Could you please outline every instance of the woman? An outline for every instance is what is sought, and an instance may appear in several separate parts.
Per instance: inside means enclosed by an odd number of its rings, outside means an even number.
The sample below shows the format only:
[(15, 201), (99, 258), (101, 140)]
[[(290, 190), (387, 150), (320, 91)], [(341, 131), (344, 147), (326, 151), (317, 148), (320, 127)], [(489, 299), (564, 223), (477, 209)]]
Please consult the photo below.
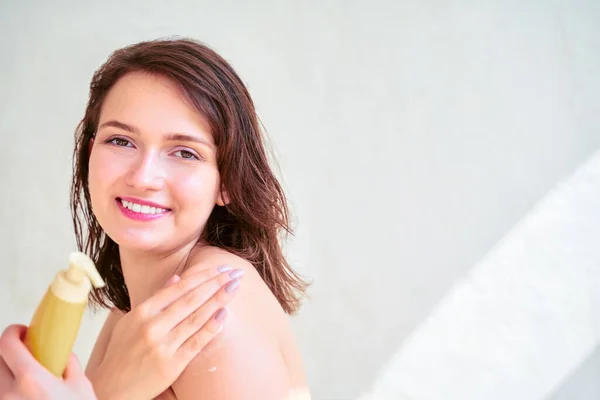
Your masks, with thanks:
[[(93, 293), (92, 303), (113, 308), (97, 340), (85, 372), (99, 399), (147, 399), (159, 396), (164, 399), (282, 399), (307, 390), (301, 357), (285, 314), (295, 313), (307, 284), (289, 267), (279, 243), (279, 233), (289, 232), (286, 198), (269, 164), (253, 102), (241, 79), (224, 59), (206, 46), (189, 39), (145, 41), (116, 51), (93, 76), (86, 113), (77, 130), (72, 191), (72, 208), (78, 245), (93, 257), (108, 286)], [(182, 277), (175, 285), (185, 306), (200, 310), (208, 297), (205, 291), (192, 289), (208, 279), (206, 275), (229, 276), (211, 293), (221, 293), (214, 302), (228, 307), (215, 313), (213, 320), (227, 320), (221, 332), (205, 346), (207, 334), (194, 343), (203, 350), (180, 367), (183, 359), (173, 352), (168, 329), (150, 322), (161, 309), (153, 299), (169, 290), (162, 287), (171, 276)], [(205, 312), (187, 317), (188, 324), (199, 329), (209, 318)]]

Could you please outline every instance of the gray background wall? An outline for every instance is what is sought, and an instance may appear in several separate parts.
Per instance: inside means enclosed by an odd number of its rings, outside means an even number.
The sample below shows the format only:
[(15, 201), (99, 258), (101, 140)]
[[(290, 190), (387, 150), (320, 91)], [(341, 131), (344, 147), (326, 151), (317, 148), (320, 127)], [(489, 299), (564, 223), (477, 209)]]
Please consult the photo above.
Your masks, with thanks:
[[(600, 3), (594, 0), (558, 1), (330, 1), (326, 2), (258, 1), (106, 1), (99, 3), (68, 1), (4, 1), (0, 5), (0, 188), (0, 305), (0, 328), (12, 322), (27, 323), (48, 283), (74, 245), (68, 206), (73, 131), (84, 110), (90, 76), (114, 49), (136, 41), (174, 34), (192, 36), (206, 42), (231, 61), (249, 87), (273, 143), (293, 207), (297, 235), (288, 247), (294, 266), (314, 280), (311, 297), (293, 323), (307, 364), (311, 388), (316, 399), (356, 399), (383, 375), (392, 356), (435, 310), (438, 303), (549, 190), (600, 147)], [(597, 354), (573, 374), (561, 389), (567, 393), (592, 393)], [(85, 361), (102, 321), (103, 314), (87, 318), (75, 349)], [(524, 370), (522, 380), (533, 379), (540, 371)], [(465, 387), (471, 384), (465, 369)]]

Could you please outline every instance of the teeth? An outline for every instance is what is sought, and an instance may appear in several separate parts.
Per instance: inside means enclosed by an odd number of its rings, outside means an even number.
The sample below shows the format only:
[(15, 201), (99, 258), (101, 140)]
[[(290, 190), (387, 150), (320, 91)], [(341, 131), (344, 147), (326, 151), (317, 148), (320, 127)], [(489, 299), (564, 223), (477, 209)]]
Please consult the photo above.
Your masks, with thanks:
[(125, 200), (121, 200), (122, 206), (134, 212), (148, 214), (156, 214), (161, 213), (166, 211), (166, 209), (159, 208), (147, 206), (148, 205), (142, 205), (130, 202)]

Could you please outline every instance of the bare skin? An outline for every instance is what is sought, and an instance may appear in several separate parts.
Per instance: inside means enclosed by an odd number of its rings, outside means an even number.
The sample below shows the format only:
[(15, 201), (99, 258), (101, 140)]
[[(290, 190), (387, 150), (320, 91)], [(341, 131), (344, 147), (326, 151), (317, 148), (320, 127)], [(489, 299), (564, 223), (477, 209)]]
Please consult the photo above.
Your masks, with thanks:
[[(160, 400), (198, 398), (203, 399), (221, 399), (254, 398), (253, 394), (259, 398), (269, 399), (308, 398), (302, 358), (296, 344), (287, 316), (253, 266), (246, 261), (221, 249), (210, 247), (195, 247), (192, 252), (188, 268), (181, 273), (182, 279), (199, 272), (209, 264), (229, 265), (235, 268), (242, 268), (245, 272), (244, 281), (235, 297), (228, 306), (228, 319), (223, 330), (188, 366), (176, 381), (156, 399)], [(124, 314), (117, 310), (113, 310), (108, 317), (96, 343), (86, 369), (86, 374), (93, 374), (95, 368), (101, 362), (114, 326)], [(240, 380), (240, 376), (247, 376), (247, 379)], [(265, 383), (261, 388), (260, 382)]]

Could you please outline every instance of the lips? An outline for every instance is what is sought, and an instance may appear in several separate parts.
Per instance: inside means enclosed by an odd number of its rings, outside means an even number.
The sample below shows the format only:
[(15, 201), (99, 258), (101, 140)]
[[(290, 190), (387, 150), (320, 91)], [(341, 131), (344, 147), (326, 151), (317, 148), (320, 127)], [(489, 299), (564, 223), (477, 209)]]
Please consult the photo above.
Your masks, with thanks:
[(169, 214), (171, 210), (161, 206), (156, 203), (140, 200), (128, 198), (116, 198), (115, 200), (119, 208), (124, 215), (129, 218), (138, 221), (150, 221), (158, 219)]
[(130, 197), (118, 197), (117, 199), (124, 207), (129, 209), (135, 212), (152, 213), (170, 211), (170, 209), (160, 204), (144, 200), (134, 198)]
[(165, 209), (152, 207), (146, 205), (142, 205), (134, 203), (131, 203), (124, 200), (122, 200), (122, 203), (123, 207), (128, 209), (131, 211), (144, 214), (159, 214), (164, 212), (168, 210)]

